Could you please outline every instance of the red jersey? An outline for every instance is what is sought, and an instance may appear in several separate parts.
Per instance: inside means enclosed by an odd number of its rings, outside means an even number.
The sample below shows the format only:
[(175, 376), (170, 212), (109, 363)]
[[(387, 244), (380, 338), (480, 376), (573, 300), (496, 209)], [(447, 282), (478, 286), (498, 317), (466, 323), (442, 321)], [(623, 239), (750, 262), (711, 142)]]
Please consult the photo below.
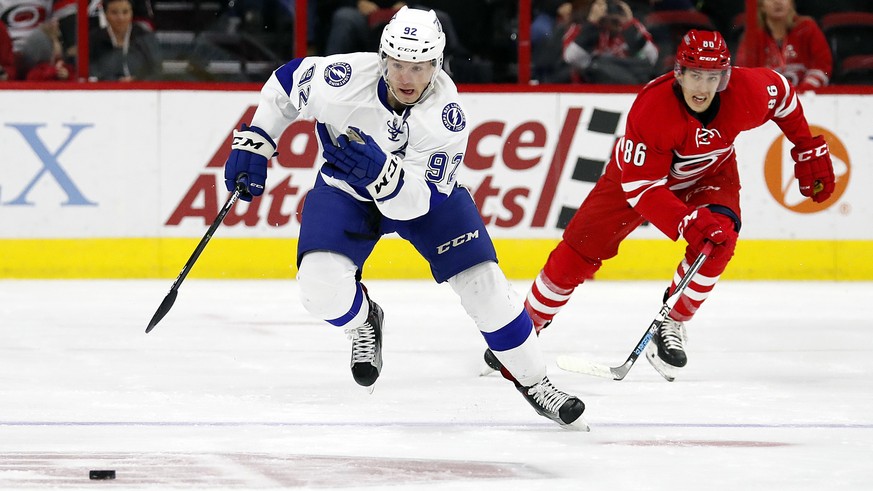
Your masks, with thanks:
[(828, 42), (815, 20), (811, 17), (800, 16), (780, 44), (765, 30), (761, 30), (759, 35), (760, 43), (751, 50), (745, 39), (741, 42), (737, 55), (737, 66), (760, 66), (773, 69), (783, 74), (799, 90), (812, 89), (828, 85), (833, 65), (832, 55)]
[(0, 76), (4, 73), (7, 75), (7, 80), (15, 80), (15, 59), (13, 53), (11, 37), (10, 39), (7, 29), (4, 23), (0, 20)]
[(5, 23), (14, 45), (14, 51), (18, 52), (21, 48), (26, 37), (41, 24), (52, 18), (58, 19), (70, 15), (75, 14), (77, 6), (77, 0), (0, 0), (0, 22)]
[(672, 72), (661, 76), (647, 84), (638, 95), (627, 116), (625, 135), (617, 141), (605, 177), (620, 181), (626, 200), (637, 212), (673, 240), (679, 237), (678, 227), (683, 217), (689, 214), (689, 207), (673, 193), (692, 187), (700, 179), (720, 171), (723, 166), (736, 166), (734, 140), (740, 132), (756, 128), (771, 120), (777, 124), (792, 143), (799, 144), (811, 138), (810, 131), (794, 89), (783, 76), (769, 69), (734, 67), (727, 88), (719, 93), (711, 108), (717, 110), (705, 126), (686, 105), (680, 92), (674, 90), (675, 77)]

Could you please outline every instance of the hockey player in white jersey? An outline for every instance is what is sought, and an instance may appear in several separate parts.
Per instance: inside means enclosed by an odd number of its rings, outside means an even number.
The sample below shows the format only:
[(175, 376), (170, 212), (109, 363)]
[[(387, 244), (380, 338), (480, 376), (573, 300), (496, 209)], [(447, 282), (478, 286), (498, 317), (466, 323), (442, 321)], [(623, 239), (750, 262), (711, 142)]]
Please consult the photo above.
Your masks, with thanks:
[(588, 429), (582, 417), (584, 405), (580, 399), (557, 389), (547, 378), (545, 363), (529, 316), (498, 265), (494, 247), (469, 192), (455, 182), (455, 172), (463, 160), (469, 131), (454, 83), (441, 68), (445, 38), (435, 12), (402, 7), (384, 29), (378, 53), (358, 53), (295, 59), (277, 69), (264, 86), (251, 125), (234, 132), (232, 151), (224, 169), (227, 188), (232, 191), (240, 177), (246, 186), (245, 200), (263, 194), (268, 160), (274, 156), (276, 139), (295, 118), (314, 118), (323, 160), (320, 172), (304, 203), (297, 254), (298, 280), (303, 305), (310, 313), (344, 330), (352, 341), (351, 370), (355, 382), (371, 390), (381, 372), (383, 312), (360, 281), (364, 264), (382, 235), (394, 232), (413, 244), (430, 265), (435, 281), (449, 283), (495, 355), (514, 377), (517, 388), (538, 413), (568, 428)]

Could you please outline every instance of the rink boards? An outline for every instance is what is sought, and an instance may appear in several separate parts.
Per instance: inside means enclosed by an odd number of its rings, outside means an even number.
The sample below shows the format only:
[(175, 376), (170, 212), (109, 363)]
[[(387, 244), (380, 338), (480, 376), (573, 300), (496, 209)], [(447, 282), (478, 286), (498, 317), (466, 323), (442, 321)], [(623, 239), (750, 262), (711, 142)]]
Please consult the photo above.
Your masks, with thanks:
[[(0, 91), (0, 141), (4, 150), (0, 173), (0, 278), (175, 278), (226, 199), (222, 174), (232, 129), (249, 120), (259, 99), (257, 91), (97, 91)], [(510, 277), (522, 279), (534, 276), (561, 235), (562, 228), (601, 174), (616, 136), (620, 135), (633, 94), (571, 93), (462, 93), (471, 138), (458, 178), (471, 192), (496, 243), (501, 262)], [(807, 95), (801, 98), (814, 133), (824, 133), (830, 145), (838, 181), (834, 198), (819, 205), (801, 197), (792, 176), (791, 145), (773, 122), (741, 136), (736, 145), (743, 188), (743, 228), (737, 254), (724, 276), (737, 279), (811, 279), (872, 280), (873, 196), (863, 184), (873, 182), (871, 166), (852, 164), (869, 159), (872, 134), (862, 114), (873, 109), (866, 95)], [(317, 171), (318, 148), (310, 121), (298, 121), (279, 138), (279, 156), (272, 160), (265, 196), (251, 204), (239, 202), (217, 232), (190, 275), (203, 278), (293, 278), (299, 210)], [(623, 245), (619, 257), (605, 263), (600, 279), (660, 279), (672, 274), (683, 249), (652, 227), (643, 225)], [(364, 273), (368, 278), (427, 278), (428, 267), (407, 243), (389, 236), (379, 244)]]

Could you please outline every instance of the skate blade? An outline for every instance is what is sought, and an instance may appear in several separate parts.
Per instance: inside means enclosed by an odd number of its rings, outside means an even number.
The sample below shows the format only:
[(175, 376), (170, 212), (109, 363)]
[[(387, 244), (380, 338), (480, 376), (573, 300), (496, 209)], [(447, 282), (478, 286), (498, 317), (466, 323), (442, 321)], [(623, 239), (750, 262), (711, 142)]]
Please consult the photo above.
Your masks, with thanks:
[(573, 431), (590, 432), (590, 425), (585, 421), (584, 417), (580, 415), (578, 419), (570, 424), (561, 424), (562, 428)]
[(481, 377), (488, 376), (492, 374), (497, 372), (496, 370), (486, 364), (481, 370), (479, 373), (480, 378)]
[(657, 357), (654, 353), (647, 351), (646, 354), (646, 358), (650, 364), (663, 378), (669, 382), (675, 381), (677, 369), (666, 364)]

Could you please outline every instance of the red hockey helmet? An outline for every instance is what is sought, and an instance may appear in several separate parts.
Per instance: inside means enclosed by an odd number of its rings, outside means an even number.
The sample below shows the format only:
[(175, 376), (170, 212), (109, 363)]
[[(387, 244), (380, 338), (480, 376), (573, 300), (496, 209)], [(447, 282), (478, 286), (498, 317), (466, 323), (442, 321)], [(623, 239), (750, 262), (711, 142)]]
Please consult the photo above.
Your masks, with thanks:
[(722, 70), (722, 78), (716, 91), (723, 91), (726, 87), (730, 76), (731, 66), (731, 60), (730, 53), (724, 39), (718, 31), (707, 31), (691, 29), (683, 38), (677, 50), (674, 72), (677, 77), (681, 74), (681, 68), (688, 68), (706, 70)]

